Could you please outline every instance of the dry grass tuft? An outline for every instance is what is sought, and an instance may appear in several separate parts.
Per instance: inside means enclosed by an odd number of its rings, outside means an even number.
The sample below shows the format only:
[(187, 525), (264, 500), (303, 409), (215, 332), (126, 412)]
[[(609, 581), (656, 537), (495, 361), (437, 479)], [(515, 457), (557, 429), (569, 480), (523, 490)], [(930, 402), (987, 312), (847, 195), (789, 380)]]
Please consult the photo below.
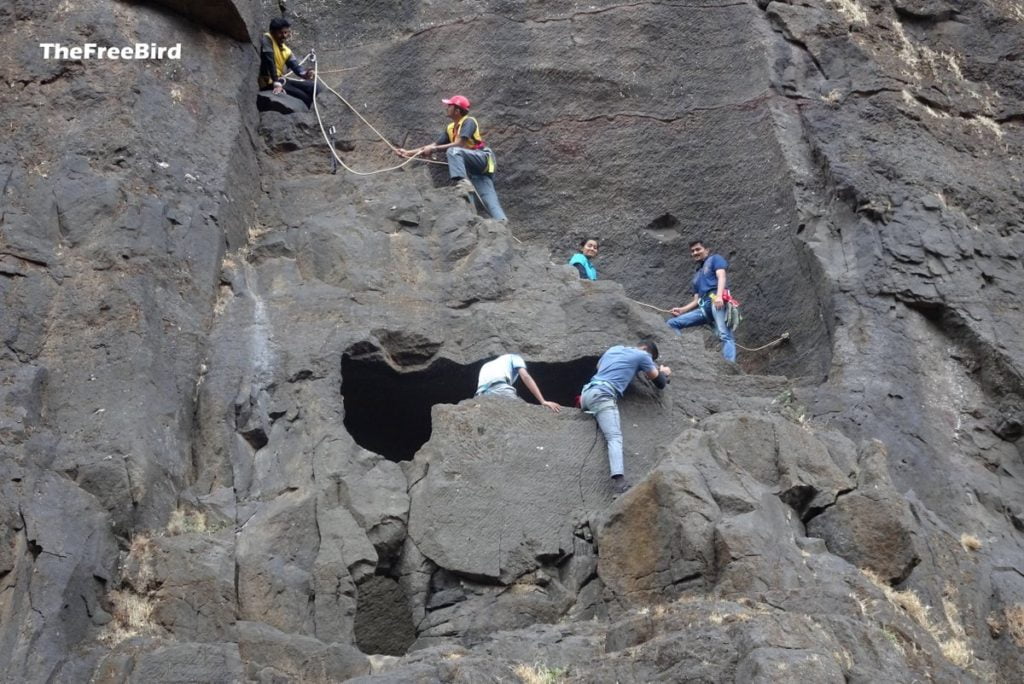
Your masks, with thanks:
[(833, 4), (835, 5), (839, 12), (852, 25), (866, 26), (868, 23), (868, 18), (866, 13), (862, 7), (854, 0), (833, 0)]
[(129, 590), (115, 591), (110, 592), (109, 597), (112, 607), (112, 619), (105, 631), (100, 637), (102, 641), (112, 644), (116, 644), (133, 637), (149, 635), (155, 633), (156, 629), (152, 616), (154, 605), (149, 597), (137, 594)]
[(1006, 623), (1006, 627), (1011, 637), (1017, 646), (1024, 648), (1024, 604), (1017, 604), (1008, 608), (1004, 608), (1004, 612)]
[(842, 97), (842, 92), (838, 89), (832, 89), (826, 94), (821, 96), (822, 101), (823, 101), (831, 106), (835, 106), (841, 101)]
[(960, 544), (965, 551), (970, 551), (975, 552), (981, 549), (983, 545), (980, 539), (973, 535), (963, 533), (960, 537)]
[(204, 534), (211, 531), (208, 525), (205, 513), (198, 511), (176, 509), (171, 515), (166, 531), (169, 536), (176, 536), (191, 533), (197, 533)]
[(154, 545), (151, 537), (145, 534), (136, 534), (129, 547), (128, 557), (132, 562), (133, 572), (131, 582), (138, 591), (145, 591), (155, 581), (154, 558)]
[[(890, 603), (900, 608), (921, 627), (930, 634), (939, 645), (944, 656), (952, 663), (960, 667), (966, 667), (973, 661), (973, 651), (969, 648), (967, 637), (961, 622), (959, 612), (952, 600), (943, 597), (943, 605), (947, 626), (943, 627), (934, 623), (929, 615), (931, 608), (923, 603), (918, 595), (912, 590), (897, 591), (871, 570), (862, 570), (863, 574), (882, 591)], [(952, 588), (947, 588), (947, 593), (953, 593)]]
[(110, 597), (114, 608), (113, 617), (125, 627), (131, 630), (145, 630), (152, 626), (152, 620), (153, 604), (148, 598), (129, 591), (112, 591)]
[(962, 668), (966, 668), (973, 661), (973, 652), (968, 646), (966, 641), (958, 638), (954, 638), (940, 642), (940, 646), (944, 657), (950, 662)]
[(532, 666), (524, 664), (519, 664), (513, 668), (513, 672), (520, 680), (524, 684), (558, 684), (566, 679), (567, 672), (567, 668), (551, 668), (538, 664)]
[[(944, 612), (949, 629), (952, 634), (952, 638), (939, 642), (943, 654), (949, 661), (958, 666), (966, 668), (971, 662), (973, 658), (973, 651), (969, 648), (967, 636), (963, 626), (959, 611), (955, 603), (950, 598), (944, 597), (942, 601)], [(955, 588), (947, 587), (946, 593), (950, 596), (955, 595)]]

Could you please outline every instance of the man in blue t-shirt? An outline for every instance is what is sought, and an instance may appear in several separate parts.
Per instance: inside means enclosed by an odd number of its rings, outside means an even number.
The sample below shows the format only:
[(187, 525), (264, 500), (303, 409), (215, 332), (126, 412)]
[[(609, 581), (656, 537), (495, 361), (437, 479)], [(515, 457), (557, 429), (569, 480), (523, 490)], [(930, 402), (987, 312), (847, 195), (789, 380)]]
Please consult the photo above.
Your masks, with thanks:
[(620, 494), (626, 491), (629, 485), (624, 477), (621, 428), (617, 401), (624, 393), (635, 376), (641, 372), (661, 390), (667, 385), (671, 370), (668, 366), (654, 364), (658, 356), (658, 348), (652, 340), (643, 340), (636, 347), (613, 346), (604, 353), (598, 363), (597, 372), (583, 388), (581, 395), (581, 408), (594, 415), (607, 443), (609, 465), (615, 493)]
[(705, 324), (714, 326), (721, 341), (723, 357), (730, 362), (736, 362), (736, 346), (732, 330), (728, 327), (726, 319), (725, 298), (728, 292), (726, 283), (728, 263), (722, 256), (710, 253), (701, 240), (690, 242), (690, 254), (698, 264), (698, 268), (692, 280), (693, 300), (684, 306), (670, 309), (674, 318), (668, 320), (667, 324), (678, 331), (688, 327)]

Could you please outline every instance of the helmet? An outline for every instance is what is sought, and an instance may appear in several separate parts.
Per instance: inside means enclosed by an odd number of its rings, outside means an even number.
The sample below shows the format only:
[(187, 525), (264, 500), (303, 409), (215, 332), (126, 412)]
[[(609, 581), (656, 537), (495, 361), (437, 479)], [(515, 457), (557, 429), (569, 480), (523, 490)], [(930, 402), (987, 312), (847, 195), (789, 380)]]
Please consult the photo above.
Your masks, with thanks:
[(449, 98), (441, 100), (444, 105), (454, 105), (466, 111), (470, 110), (470, 103), (468, 99), (461, 95), (454, 95)]

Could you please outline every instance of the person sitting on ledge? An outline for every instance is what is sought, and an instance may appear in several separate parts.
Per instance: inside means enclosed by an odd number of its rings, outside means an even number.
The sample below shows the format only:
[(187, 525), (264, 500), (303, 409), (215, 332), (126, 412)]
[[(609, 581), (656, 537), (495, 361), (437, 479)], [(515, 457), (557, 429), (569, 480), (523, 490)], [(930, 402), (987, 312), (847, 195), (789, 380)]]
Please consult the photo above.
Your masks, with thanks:
[(475, 396), (487, 395), (514, 398), (519, 398), (514, 386), (516, 380), (520, 378), (540, 404), (550, 409), (556, 413), (560, 411), (560, 405), (554, 402), (545, 400), (538, 386), (526, 369), (526, 365), (521, 356), (514, 354), (504, 354), (491, 361), (486, 363), (481, 367), (478, 378), (478, 385)]
[(427, 154), (437, 150), (446, 150), (450, 182), (461, 190), (476, 192), (487, 211), (493, 219), (501, 221), (507, 220), (494, 187), (493, 178), (496, 166), (495, 154), (483, 140), (476, 118), (468, 116), (470, 101), (462, 95), (454, 95), (441, 101), (446, 107), (446, 114), (451, 121), (435, 142), (410, 150), (399, 148), (396, 153), (404, 157)]
[[(314, 89), (313, 81), (316, 77), (315, 70), (302, 67), (284, 41), (290, 37), (290, 23), (285, 18), (275, 18), (270, 21), (269, 32), (262, 35), (260, 49), (260, 63), (259, 86), (261, 91), (272, 89), (274, 95), (285, 93), (302, 101), (308, 109), (312, 105)], [(288, 80), (285, 75), (290, 70), (304, 81)]]
[(569, 261), (569, 264), (575, 267), (578, 272), (581, 279), (596, 281), (598, 277), (596, 268), (592, 265), (591, 260), (597, 256), (599, 247), (597, 238), (585, 238), (580, 244), (580, 251), (573, 255)]

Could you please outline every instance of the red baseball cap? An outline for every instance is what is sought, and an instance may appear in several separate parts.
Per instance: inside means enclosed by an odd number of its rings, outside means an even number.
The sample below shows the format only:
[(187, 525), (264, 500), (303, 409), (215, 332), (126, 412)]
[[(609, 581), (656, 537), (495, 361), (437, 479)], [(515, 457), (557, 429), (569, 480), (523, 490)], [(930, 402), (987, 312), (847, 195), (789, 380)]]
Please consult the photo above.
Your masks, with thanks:
[(470, 103), (468, 99), (461, 95), (454, 95), (449, 98), (441, 100), (444, 105), (454, 105), (466, 111), (470, 110)]

